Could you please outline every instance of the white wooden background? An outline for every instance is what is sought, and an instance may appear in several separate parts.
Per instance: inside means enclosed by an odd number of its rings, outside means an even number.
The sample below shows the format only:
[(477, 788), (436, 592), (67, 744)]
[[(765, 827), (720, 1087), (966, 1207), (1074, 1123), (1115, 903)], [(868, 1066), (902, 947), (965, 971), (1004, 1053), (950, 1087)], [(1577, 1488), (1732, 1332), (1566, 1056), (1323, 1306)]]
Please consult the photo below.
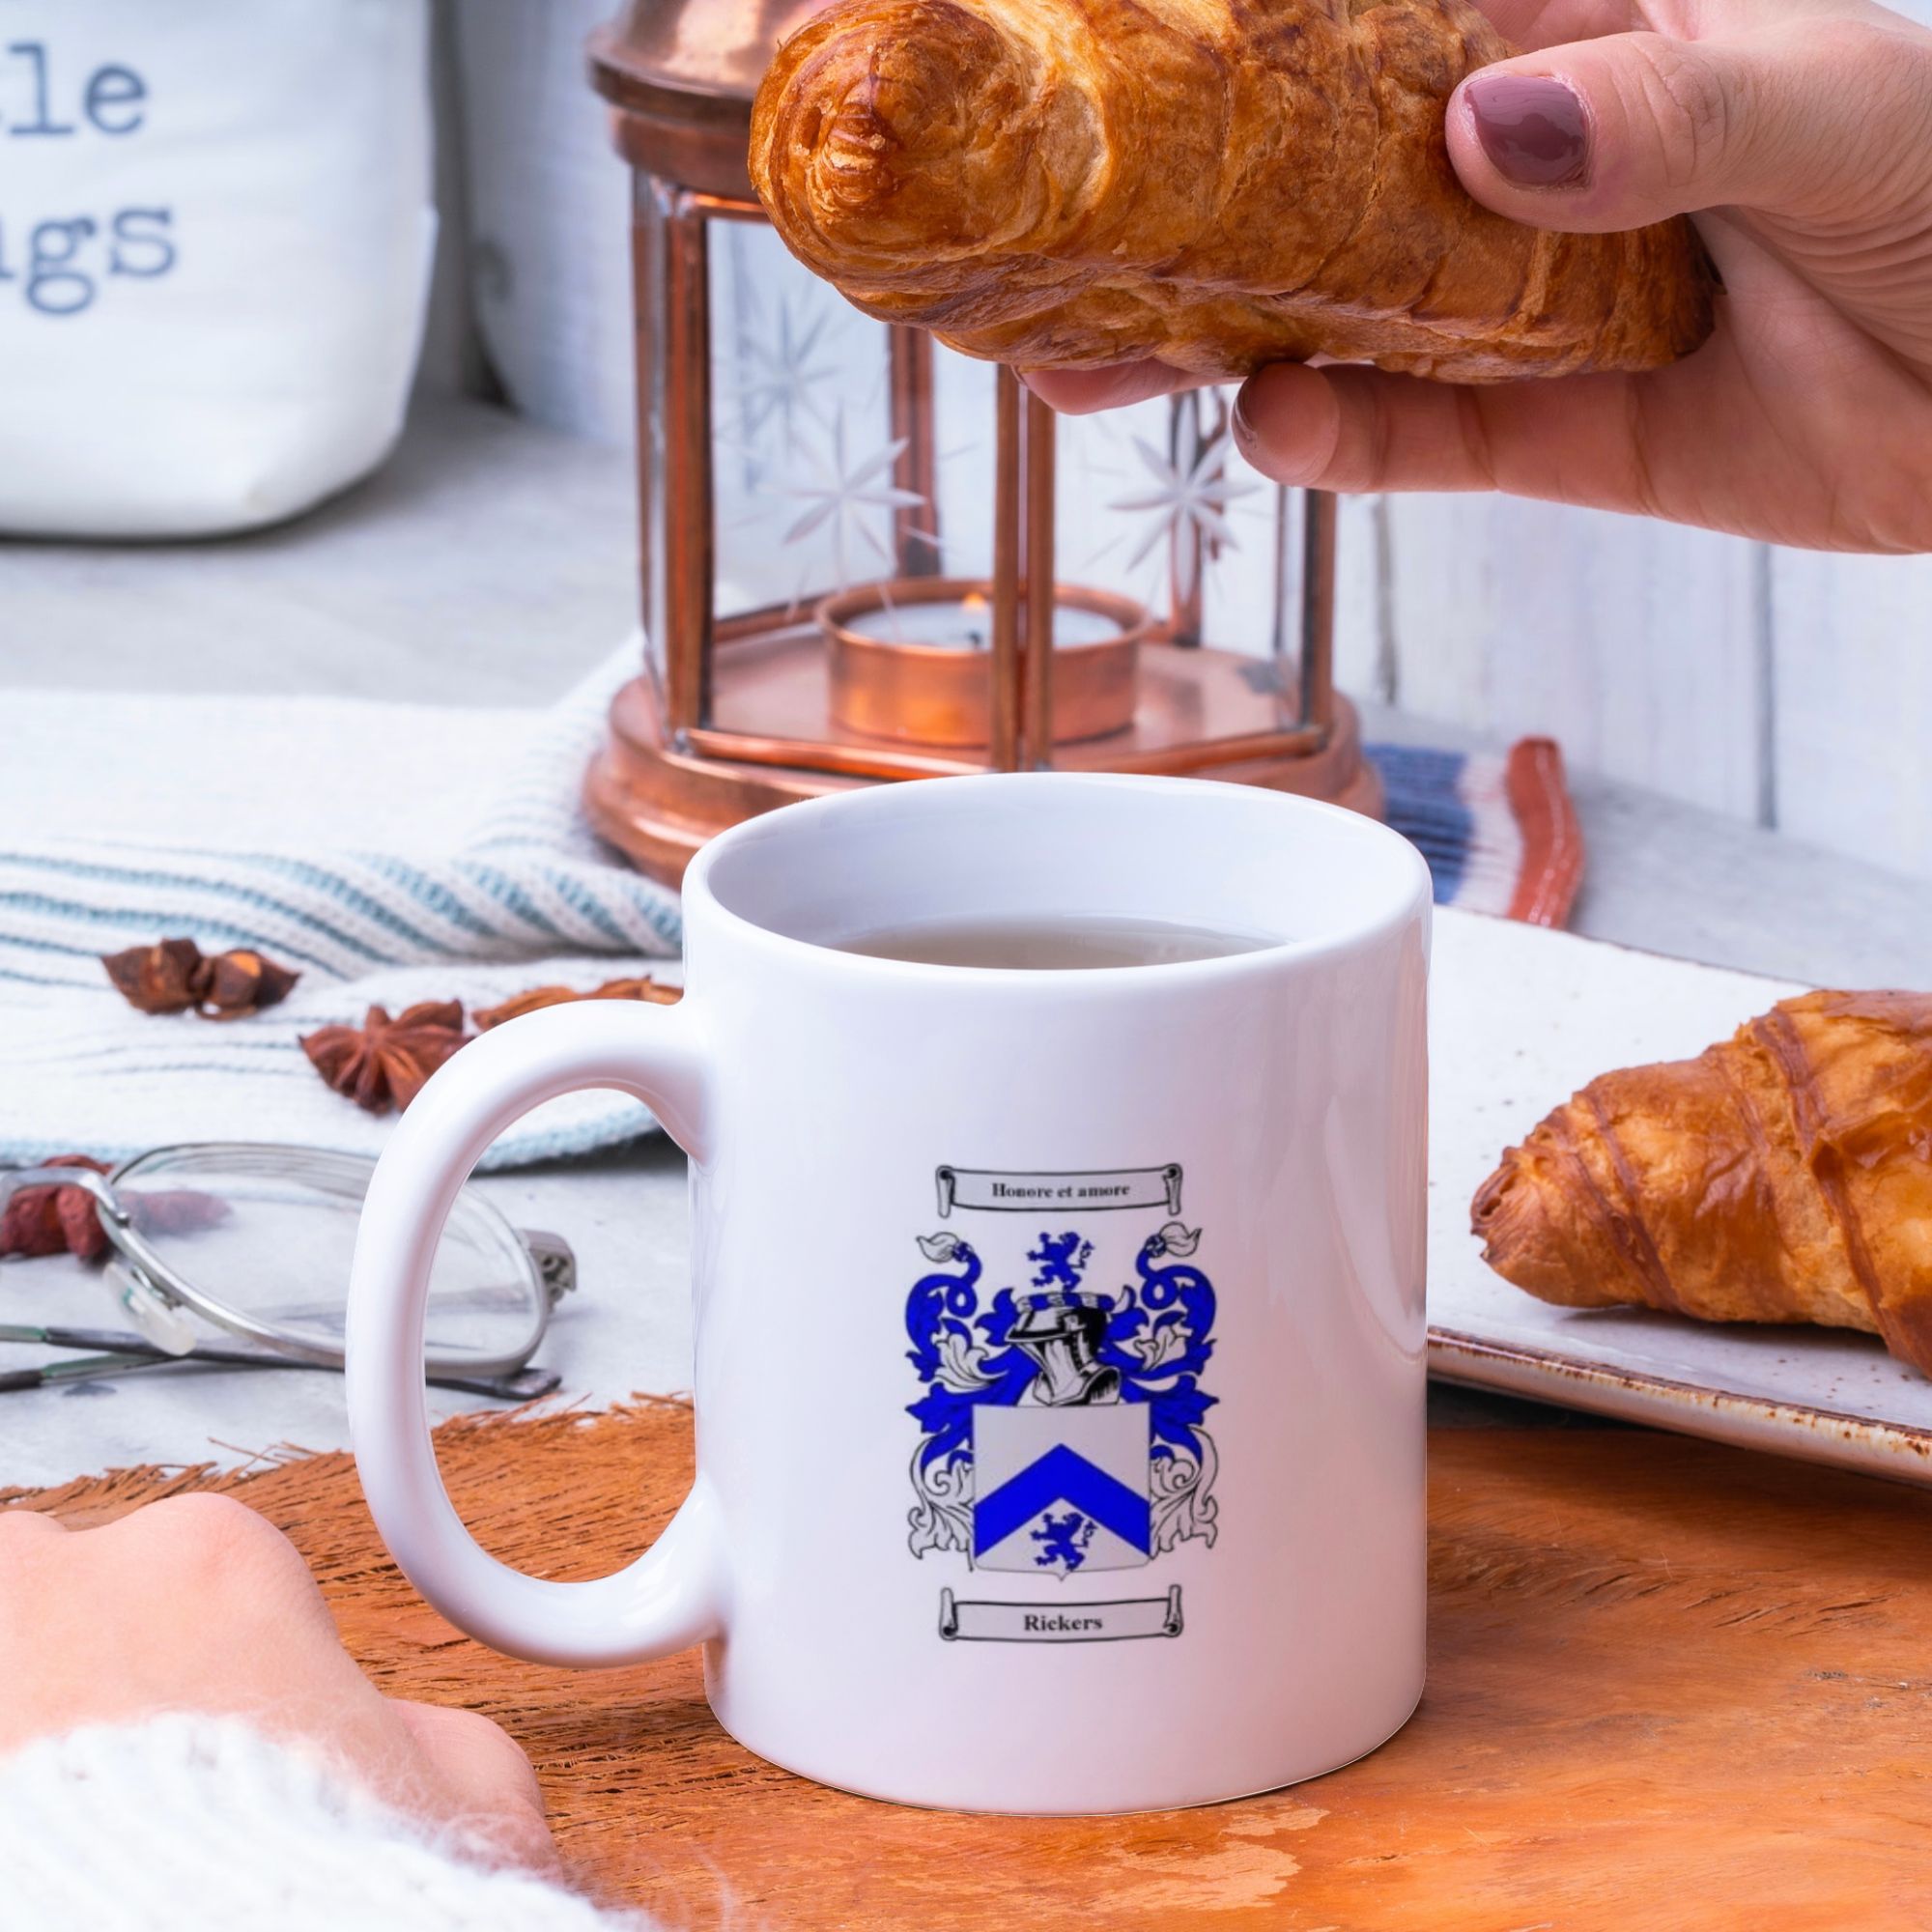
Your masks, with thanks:
[[(1576, 767), (1604, 773), (1932, 880), (1932, 559), (1843, 558), (1782, 551), (1633, 520), (1501, 498), (1409, 497), (1356, 500), (1344, 507), (1341, 672), (1345, 688), (1500, 737), (1536, 732), (1555, 736)], [(490, 366), (519, 408), (558, 427), (615, 441), (628, 432), (629, 293), (625, 176), (607, 146), (599, 104), (582, 80), (582, 41), (613, 0), (445, 0), (444, 173), (452, 278), (463, 285)], [(431, 383), (473, 381), (473, 363), (447, 295), (432, 333)], [(1931, 24), (1932, 0), (1892, 0)]]

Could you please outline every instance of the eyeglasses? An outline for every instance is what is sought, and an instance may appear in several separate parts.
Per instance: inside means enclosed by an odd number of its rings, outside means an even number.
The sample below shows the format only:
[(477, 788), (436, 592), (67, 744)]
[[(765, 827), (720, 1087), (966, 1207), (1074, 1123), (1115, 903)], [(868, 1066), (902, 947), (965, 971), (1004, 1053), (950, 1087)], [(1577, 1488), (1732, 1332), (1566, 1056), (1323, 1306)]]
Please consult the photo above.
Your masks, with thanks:
[[(23, 1185), (76, 1186), (91, 1196), (110, 1248), (104, 1278), (134, 1332), (0, 1322), (0, 1340), (99, 1350), (92, 1356), (0, 1375), (0, 1391), (129, 1373), (185, 1360), (250, 1368), (343, 1368), (348, 1282), (357, 1221), (375, 1163), (367, 1158), (312, 1149), (213, 1143), (161, 1148), (139, 1155), (103, 1176), (71, 1166), (0, 1171), (0, 1200)], [(459, 1192), (437, 1253), (430, 1287), (425, 1359), (430, 1383), (513, 1400), (529, 1400), (554, 1391), (560, 1378), (529, 1364), (560, 1298), (575, 1287), (575, 1257), (555, 1235), (517, 1230), (470, 1186)], [(205, 1341), (191, 1316), (249, 1347)]]

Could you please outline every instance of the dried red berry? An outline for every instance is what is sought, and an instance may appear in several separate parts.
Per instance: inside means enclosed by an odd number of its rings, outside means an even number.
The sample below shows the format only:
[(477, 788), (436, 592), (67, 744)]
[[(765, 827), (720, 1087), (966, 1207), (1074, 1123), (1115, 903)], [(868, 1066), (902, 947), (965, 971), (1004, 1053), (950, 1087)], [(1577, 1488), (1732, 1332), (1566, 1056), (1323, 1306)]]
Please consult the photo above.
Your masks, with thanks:
[[(94, 1198), (82, 1187), (42, 1184), (14, 1189), (0, 1211), (0, 1257), (35, 1258), (71, 1252), (85, 1261), (99, 1260), (110, 1246), (100, 1225)], [(108, 1164), (82, 1154), (65, 1154), (37, 1163), (40, 1167), (79, 1167), (100, 1175), (109, 1172)]]

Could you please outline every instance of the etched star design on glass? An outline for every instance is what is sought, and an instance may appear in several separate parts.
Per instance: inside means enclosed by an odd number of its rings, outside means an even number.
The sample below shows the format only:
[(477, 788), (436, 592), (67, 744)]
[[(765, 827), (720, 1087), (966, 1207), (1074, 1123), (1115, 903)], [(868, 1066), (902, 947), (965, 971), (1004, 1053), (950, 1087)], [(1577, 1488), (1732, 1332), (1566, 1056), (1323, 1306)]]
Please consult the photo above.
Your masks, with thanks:
[(800, 417), (821, 424), (826, 420), (816, 393), (823, 384), (840, 376), (841, 363), (823, 352), (830, 318), (823, 311), (808, 323), (802, 323), (791, 300), (781, 298), (774, 331), (749, 330), (738, 347), (745, 367), (737, 397), (741, 436), (747, 444), (755, 443), (768, 425), (776, 425), (781, 449), (788, 455), (796, 449)]
[(845, 413), (842, 407), (833, 420), (829, 449), (812, 451), (820, 480), (783, 484), (776, 493), (810, 504), (781, 536), (784, 547), (798, 547), (822, 530), (830, 535), (836, 590), (850, 586), (854, 553), (872, 554), (886, 572), (894, 569), (894, 551), (881, 526), (895, 511), (925, 508), (924, 496), (893, 483), (892, 470), (909, 446), (909, 439), (897, 438), (863, 456), (848, 456)]
[(1225, 419), (1212, 435), (1201, 434), (1198, 399), (1191, 395), (1176, 399), (1172, 455), (1164, 453), (1141, 435), (1131, 440), (1154, 487), (1109, 502), (1109, 510), (1153, 519), (1126, 564), (1129, 571), (1138, 570), (1165, 541), (1172, 552), (1172, 594), (1177, 607), (1190, 607), (1197, 597), (1204, 563), (1221, 550), (1240, 548), (1229, 512), (1235, 501), (1259, 493), (1261, 484), (1232, 480), (1227, 471), (1234, 437)]

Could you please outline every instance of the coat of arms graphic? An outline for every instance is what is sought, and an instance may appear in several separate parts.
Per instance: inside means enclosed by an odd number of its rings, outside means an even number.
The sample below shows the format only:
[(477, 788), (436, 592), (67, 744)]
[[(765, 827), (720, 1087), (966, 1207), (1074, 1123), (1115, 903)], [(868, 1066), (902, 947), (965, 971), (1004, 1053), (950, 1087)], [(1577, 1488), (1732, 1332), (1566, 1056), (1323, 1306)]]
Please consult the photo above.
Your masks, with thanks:
[[(1216, 1400), (1200, 1383), (1213, 1351), (1214, 1287), (1195, 1260), (1202, 1234), (1179, 1217), (1180, 1170), (1174, 1167), (1095, 1174), (1010, 1175), (941, 1169), (941, 1211), (987, 1214), (985, 1249), (949, 1229), (918, 1239), (926, 1264), (905, 1305), (911, 1362), (925, 1391), (907, 1406), (921, 1433), (912, 1463), (911, 1551), (958, 1551), (973, 1570), (1065, 1579), (1143, 1567), (1191, 1538), (1210, 1548), (1216, 1536), (1216, 1446), (1202, 1422)], [(1093, 1640), (1179, 1633), (1179, 1588), (1166, 1597), (1083, 1605), (960, 1603), (944, 1593), (942, 1634), (1009, 1639)], [(1142, 1208), (1139, 1226), (1115, 1221), (1117, 1211)], [(1151, 1208), (1168, 1216), (1140, 1239)]]

